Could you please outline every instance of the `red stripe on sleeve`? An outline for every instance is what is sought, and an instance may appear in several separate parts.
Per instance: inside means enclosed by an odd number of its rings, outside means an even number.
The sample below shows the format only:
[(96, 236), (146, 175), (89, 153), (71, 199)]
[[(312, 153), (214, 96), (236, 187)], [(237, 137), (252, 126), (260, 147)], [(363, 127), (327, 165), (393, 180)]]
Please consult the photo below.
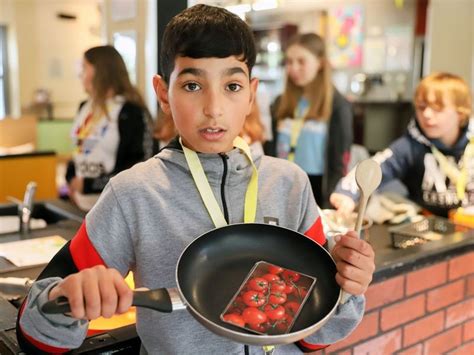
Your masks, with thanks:
[[(22, 334), (27, 341), (36, 348), (49, 354), (60, 354), (68, 352), (71, 349), (53, 347), (43, 343), (35, 339), (26, 333), (20, 325), (19, 327), (21, 330)], [(20, 309), (20, 317), (23, 312), (25, 306), (27, 302), (26, 298)]]
[(326, 239), (323, 228), (322, 222), (320, 217), (318, 217), (314, 224), (307, 230), (304, 234), (314, 241), (321, 245), (325, 245)]
[(98, 253), (95, 248), (91, 242), (87, 233), (86, 225), (84, 221), (78, 231), (74, 237), (71, 241), (70, 246), (70, 252), (76, 267), (80, 270), (98, 265), (105, 265), (104, 261)]
[(313, 344), (309, 343), (303, 340), (301, 340), (297, 342), (298, 345), (303, 352), (310, 352), (320, 350), (325, 348), (329, 346), (330, 345), (323, 344), (325, 345)]

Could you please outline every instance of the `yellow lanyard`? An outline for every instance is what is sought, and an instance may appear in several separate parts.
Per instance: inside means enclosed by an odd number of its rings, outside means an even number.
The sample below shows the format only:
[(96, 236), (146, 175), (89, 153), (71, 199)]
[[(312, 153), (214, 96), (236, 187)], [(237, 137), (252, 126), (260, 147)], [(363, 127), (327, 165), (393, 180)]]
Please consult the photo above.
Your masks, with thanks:
[[(182, 147), (186, 160), (194, 181), (206, 208), (214, 224), (217, 228), (227, 225), (225, 218), (213, 193), (198, 156), (196, 152), (184, 146), (180, 137), (179, 141)], [(258, 171), (252, 159), (250, 149), (245, 140), (238, 136), (233, 140), (233, 145), (243, 151), (252, 166), (253, 170), (251, 178), (246, 191), (244, 209), (244, 223), (250, 223), (255, 222), (257, 204), (258, 186)]]
[(456, 191), (458, 199), (461, 200), (464, 198), (468, 175), (467, 170), (467, 166), (469, 161), (474, 158), (474, 138), (471, 138), (465, 149), (464, 153), (461, 159), (461, 169), (459, 170), (456, 165), (456, 164), (447, 159), (436, 147), (432, 146), (431, 149), (433, 155), (439, 163), (441, 169), (452, 182), (456, 184)]
[(294, 161), (296, 145), (302, 128), (305, 122), (304, 118), (309, 110), (310, 106), (308, 106), (303, 112), (299, 112), (298, 107), (296, 107), (294, 113), (294, 117), (292, 121), (291, 129), (290, 144), (290, 151), (287, 159), (290, 161)]

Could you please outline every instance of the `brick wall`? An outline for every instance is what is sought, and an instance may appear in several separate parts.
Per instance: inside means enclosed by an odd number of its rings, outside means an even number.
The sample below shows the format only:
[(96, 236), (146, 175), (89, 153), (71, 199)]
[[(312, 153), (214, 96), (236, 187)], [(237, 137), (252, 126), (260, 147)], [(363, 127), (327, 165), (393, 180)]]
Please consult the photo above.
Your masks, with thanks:
[(366, 313), (359, 327), (346, 339), (327, 348), (323, 354), (357, 355), (362, 354), (378, 355), (389, 354), (412, 355), (429, 355), (436, 354), (463, 355), (474, 354), (474, 251), (371, 285), (366, 294), (367, 298)]

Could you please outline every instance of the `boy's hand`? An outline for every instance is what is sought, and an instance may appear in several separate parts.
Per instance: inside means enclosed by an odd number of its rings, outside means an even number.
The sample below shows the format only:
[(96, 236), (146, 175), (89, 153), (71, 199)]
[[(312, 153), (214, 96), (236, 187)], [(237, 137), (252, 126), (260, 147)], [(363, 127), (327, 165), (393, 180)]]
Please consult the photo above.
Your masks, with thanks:
[(375, 255), (371, 245), (357, 237), (357, 232), (351, 231), (344, 235), (334, 236), (336, 243), (331, 253), (336, 263), (337, 271), (336, 280), (343, 290), (353, 295), (359, 295), (364, 294), (372, 280), (372, 276), (375, 269), (374, 259)]
[(349, 196), (339, 193), (332, 193), (330, 196), (330, 202), (335, 208), (338, 212), (344, 215), (348, 215), (354, 211), (355, 207), (355, 203)]
[(117, 270), (100, 265), (94, 267), (82, 270), (79, 272), (68, 276), (50, 291), (49, 296), (49, 300), (53, 300), (61, 296), (65, 296), (68, 300), (71, 310), (71, 316), (78, 319), (85, 319), (92, 320), (101, 317), (109, 318), (116, 314), (126, 313), (132, 304), (133, 295), (132, 291), (123, 278)]

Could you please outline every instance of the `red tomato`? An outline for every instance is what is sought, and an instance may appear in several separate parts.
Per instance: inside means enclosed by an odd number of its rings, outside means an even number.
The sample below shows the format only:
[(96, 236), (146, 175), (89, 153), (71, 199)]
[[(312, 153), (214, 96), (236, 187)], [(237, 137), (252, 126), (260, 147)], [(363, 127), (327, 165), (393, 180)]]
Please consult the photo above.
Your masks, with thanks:
[(285, 303), (287, 299), (287, 295), (285, 293), (279, 292), (275, 292), (277, 293), (271, 293), (269, 297), (268, 301), (270, 304), (274, 304), (276, 305)]
[(269, 282), (273, 282), (281, 279), (280, 278), (278, 275), (269, 273), (264, 275), (261, 277), (265, 279)]
[(278, 320), (283, 318), (285, 314), (285, 309), (283, 306), (279, 305), (274, 305), (268, 304), (264, 306), (264, 311), (270, 320)]
[(263, 291), (267, 289), (268, 287), (268, 282), (266, 279), (258, 277), (254, 277), (256, 278), (252, 278), (248, 283), (249, 288), (256, 291)]
[(286, 283), (285, 287), (286, 288), (282, 291), (287, 294), (292, 294), (290, 293), (294, 292), (294, 288), (295, 289), (294, 285), (290, 283)]
[(301, 300), (306, 296), (308, 292), (306, 288), (300, 287), (301, 288), (296, 288), (294, 291), (294, 295), (295, 295)]
[(243, 294), (243, 300), (246, 305), (250, 307), (258, 307), (263, 305), (266, 301), (265, 295), (263, 293), (256, 291), (250, 290), (252, 291), (248, 291)]
[(297, 312), (298, 312), (300, 305), (300, 303), (292, 301), (285, 303), (284, 307), (286, 311), (286, 313), (294, 317)]
[(286, 332), (293, 321), (293, 317), (287, 314), (285, 314), (281, 320), (277, 321), (276, 326), (278, 330), (282, 332)]
[(289, 270), (285, 270), (284, 272), (283, 270), (282, 277), (283, 279), (288, 282), (295, 282), (299, 280), (300, 278), (300, 274)]
[(281, 267), (274, 265), (269, 265), (268, 270), (269, 273), (274, 274), (279, 274), (285, 270)]
[(282, 280), (276, 280), (271, 283), (271, 285), (270, 290), (273, 292), (284, 292), (286, 285), (284, 281)]
[(267, 316), (265, 313), (254, 307), (248, 307), (243, 311), (242, 315), (243, 319), (247, 324), (252, 325), (258, 325), (263, 323), (267, 321)]
[(245, 326), (245, 322), (242, 316), (238, 314), (232, 313), (224, 315), (223, 319), (227, 322), (231, 323), (237, 326), (243, 327)]
[(272, 325), (267, 322), (265, 322), (261, 324), (249, 324), (249, 327), (254, 330), (261, 333), (266, 333), (271, 326)]

